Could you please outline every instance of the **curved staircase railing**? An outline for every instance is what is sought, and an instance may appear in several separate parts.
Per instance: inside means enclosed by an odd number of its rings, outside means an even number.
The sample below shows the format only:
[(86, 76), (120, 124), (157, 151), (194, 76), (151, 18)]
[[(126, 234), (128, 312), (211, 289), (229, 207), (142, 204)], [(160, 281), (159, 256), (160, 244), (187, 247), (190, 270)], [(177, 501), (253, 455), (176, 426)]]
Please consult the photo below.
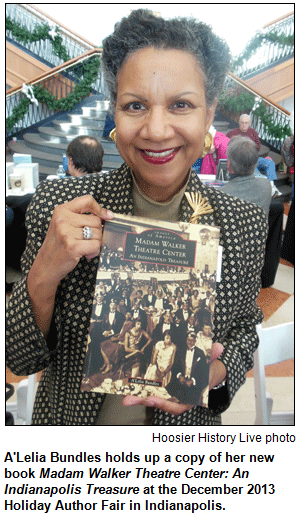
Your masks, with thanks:
[[(18, 24), (20, 28), (27, 29), (32, 33), (37, 26), (46, 25), (50, 27), (57, 27), (63, 44), (70, 59), (77, 57), (97, 47), (96, 46), (58, 22), (31, 4), (6, 4), (6, 16)], [(49, 39), (41, 39), (32, 43), (21, 43), (21, 47), (35, 56), (49, 66), (56, 67), (62, 63), (64, 60), (53, 53), (53, 47)], [(7, 40), (16, 44), (20, 44), (18, 39), (11, 31), (7, 30), (6, 35)]]
[(256, 49), (250, 57), (245, 58), (242, 64), (235, 66), (234, 73), (239, 77), (244, 79), (262, 72), (278, 63), (291, 58), (294, 56), (294, 44), (291, 44), (292, 38), (294, 38), (294, 11), (264, 26), (250, 41), (241, 56), (245, 57), (246, 49), (253, 51), (252, 45)]
[(46, 102), (40, 101), (36, 103), (32, 101), (26, 103), (29, 104), (23, 117), (19, 117), (15, 124), (11, 127), (14, 114), (16, 114), (20, 105), (20, 101), (26, 97), (22, 86), (9, 89), (6, 93), (6, 120), (11, 122), (7, 128), (6, 137), (9, 139), (24, 132), (30, 127), (38, 124), (59, 112), (70, 111), (70, 94), (74, 94), (75, 105), (91, 93), (99, 95), (104, 99), (107, 98), (105, 87), (101, 71), (98, 72), (95, 79), (89, 88), (84, 86), (79, 88), (85, 73), (87, 67), (92, 61), (101, 57), (102, 49), (94, 49), (86, 52), (82, 55), (64, 63), (41, 75), (30, 81), (30, 86), (34, 87), (39, 86), (39, 92), (44, 91), (45, 96), (51, 97), (61, 101), (59, 104), (59, 109), (49, 107)]

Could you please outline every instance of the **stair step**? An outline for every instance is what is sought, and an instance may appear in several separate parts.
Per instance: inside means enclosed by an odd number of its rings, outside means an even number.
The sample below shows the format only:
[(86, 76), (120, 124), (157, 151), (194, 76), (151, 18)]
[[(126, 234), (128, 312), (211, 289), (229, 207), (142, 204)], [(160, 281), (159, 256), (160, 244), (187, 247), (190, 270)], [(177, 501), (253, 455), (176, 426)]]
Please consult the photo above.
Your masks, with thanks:
[(270, 151), (268, 154), (268, 155), (274, 162), (276, 167), (278, 165), (282, 162), (282, 156), (279, 154), (273, 151)]
[(95, 107), (91, 106), (84, 106), (80, 109), (82, 109), (82, 116), (85, 117), (92, 116), (90, 117), (97, 116), (103, 114), (104, 114), (104, 117), (106, 117), (108, 110), (103, 109), (96, 106)]
[(72, 125), (72, 124), (68, 122), (64, 122), (53, 120), (53, 126), (59, 131), (65, 135), (70, 135), (72, 139), (79, 135), (88, 135), (93, 136), (97, 138), (102, 138), (103, 130), (104, 127), (101, 127), (97, 128)]
[(55, 120), (53, 123), (60, 130), (65, 134), (72, 135), (73, 139), (75, 136), (82, 135), (88, 135), (93, 136), (97, 138), (101, 138), (103, 134), (103, 127), (95, 128), (97, 127), (91, 127), (77, 126), (69, 124), (60, 124), (59, 122), (55, 124)]
[(277, 180), (280, 180), (286, 183), (289, 183), (290, 181), (290, 175), (287, 171), (287, 173), (280, 172), (282, 171), (278, 171), (276, 172), (277, 178)]
[(262, 157), (267, 157), (269, 153), (269, 147), (266, 146), (262, 144), (261, 145), (259, 152), (259, 156)]
[(52, 154), (43, 152), (33, 149), (29, 147), (22, 141), (12, 141), (7, 144), (13, 153), (30, 154), (32, 157), (33, 162), (37, 161), (40, 165), (53, 167), (57, 170), (58, 166), (62, 164), (61, 155), (57, 154)]
[[(65, 133), (65, 132), (50, 126), (39, 126), (38, 130), (42, 137), (46, 142), (46, 140), (50, 141), (54, 143), (65, 143), (67, 147), (69, 143), (78, 135), (69, 133)], [(111, 149), (115, 149), (115, 145), (113, 141), (109, 139), (104, 138), (101, 136), (91, 134), (91, 131), (86, 129), (86, 135), (91, 136), (95, 136), (100, 142), (105, 150), (109, 151)], [(101, 133), (102, 136), (102, 130)]]
[(289, 175), (290, 174), (284, 174), (280, 172), (276, 172), (277, 178), (274, 182), (275, 182), (275, 184), (279, 189), (285, 186), (288, 186), (290, 189), (291, 187), (291, 179)]
[[(63, 131), (67, 132), (71, 132), (75, 129), (76, 132), (80, 131), (83, 127), (84, 131), (87, 128), (96, 130), (102, 133), (105, 125), (105, 119), (98, 119), (95, 117), (85, 117), (83, 121), (82, 117), (81, 115), (79, 120), (79, 117), (76, 122), (69, 119), (64, 121), (58, 120), (53, 120), (53, 124), (57, 126), (57, 125), (61, 127)], [(72, 116), (78, 116), (77, 114)]]
[[(212, 125), (218, 130), (216, 131), (224, 132), (227, 128), (227, 131), (229, 127), (229, 123), (225, 121), (219, 120), (214, 120)], [(220, 126), (222, 129), (224, 130), (220, 130)]]
[[(32, 148), (37, 150), (41, 150), (41, 147), (45, 149), (48, 153), (53, 154), (58, 154), (62, 156), (66, 151), (69, 141), (60, 142), (58, 143), (44, 139), (40, 134), (34, 133), (26, 133), (23, 137), (24, 141)], [(114, 143), (106, 142), (108, 147), (106, 149), (104, 148), (105, 153), (104, 154), (105, 157), (112, 155), (116, 161), (118, 161), (117, 157), (120, 157), (117, 149)]]
[(96, 109), (98, 110), (109, 111), (110, 107), (110, 101), (108, 100), (96, 100)]
[[(283, 185), (278, 185), (277, 187), (281, 195), (280, 196), (274, 198), (282, 202), (287, 202), (290, 200), (291, 196), (292, 189), (291, 186), (285, 184)], [(275, 183), (276, 185), (276, 180)]]
[[(84, 115), (85, 114), (74, 114), (70, 113), (69, 112), (68, 117), (73, 124), (76, 125), (84, 125), (84, 126), (89, 122), (105, 122), (106, 117), (106, 113), (107, 112), (94, 110), (94, 112), (90, 114), (88, 113)], [(86, 108), (89, 109), (91, 108)]]

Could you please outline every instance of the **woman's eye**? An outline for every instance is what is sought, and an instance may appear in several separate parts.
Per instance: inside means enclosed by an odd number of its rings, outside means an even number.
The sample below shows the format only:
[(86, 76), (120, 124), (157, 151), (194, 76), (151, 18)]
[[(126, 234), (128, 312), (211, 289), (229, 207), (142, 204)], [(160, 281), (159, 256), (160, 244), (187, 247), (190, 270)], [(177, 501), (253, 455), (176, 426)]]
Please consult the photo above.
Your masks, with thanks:
[(126, 105), (125, 108), (126, 111), (137, 112), (142, 110), (146, 108), (139, 102), (135, 101)]
[(180, 101), (176, 101), (172, 106), (172, 109), (178, 109), (182, 110), (185, 109), (190, 108), (192, 107), (189, 102), (181, 100)]

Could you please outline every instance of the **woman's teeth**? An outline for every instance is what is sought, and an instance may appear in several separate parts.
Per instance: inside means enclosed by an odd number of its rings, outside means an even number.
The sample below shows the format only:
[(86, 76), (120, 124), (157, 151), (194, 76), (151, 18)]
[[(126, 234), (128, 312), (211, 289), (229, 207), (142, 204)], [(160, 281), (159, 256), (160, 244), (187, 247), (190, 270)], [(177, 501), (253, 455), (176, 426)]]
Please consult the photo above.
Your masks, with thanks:
[(172, 154), (175, 150), (175, 148), (161, 152), (151, 151), (144, 150), (143, 152), (150, 157), (155, 157), (159, 158), (162, 157), (166, 157)]

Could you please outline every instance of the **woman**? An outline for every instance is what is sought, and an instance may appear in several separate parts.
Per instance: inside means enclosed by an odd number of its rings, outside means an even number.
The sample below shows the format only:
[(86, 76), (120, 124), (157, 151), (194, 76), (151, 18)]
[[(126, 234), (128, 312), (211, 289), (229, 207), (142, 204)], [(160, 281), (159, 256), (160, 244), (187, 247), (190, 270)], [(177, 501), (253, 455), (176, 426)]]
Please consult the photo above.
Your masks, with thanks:
[[(217, 166), (220, 159), (227, 159), (226, 153), (228, 144), (230, 140), (226, 135), (218, 131), (212, 126), (208, 129), (212, 139), (210, 146), (206, 149), (206, 153), (203, 159), (201, 166), (200, 173), (207, 175), (211, 174), (216, 175), (217, 173)], [(214, 155), (217, 155), (215, 160)]]
[(191, 297), (191, 301), (190, 299), (191, 304), (191, 308), (194, 313), (198, 310), (200, 303), (199, 293), (198, 290), (193, 290)]
[(163, 334), (163, 340), (157, 342), (154, 347), (151, 362), (144, 376), (145, 379), (162, 382), (162, 387), (165, 387), (169, 382), (171, 378), (171, 369), (173, 365), (176, 350), (176, 346), (173, 344), (170, 331), (166, 330)]
[(110, 371), (114, 372), (118, 370), (120, 366), (120, 355), (123, 349), (126, 333), (133, 328), (132, 316), (130, 312), (125, 312), (125, 319), (120, 333), (112, 336), (109, 340), (102, 341), (100, 348), (102, 356), (104, 360), (104, 364), (102, 370), (101, 369), (102, 374), (106, 374), (110, 372)]
[(142, 323), (141, 318), (137, 317), (134, 322), (134, 327), (126, 333), (124, 341), (124, 349), (125, 353), (124, 373), (128, 372), (128, 374), (134, 378), (139, 376), (142, 365), (144, 352), (149, 345), (152, 341), (151, 337), (142, 329)]
[(16, 287), (10, 301), (8, 328), (7, 364), (15, 374), (26, 375), (44, 369), (35, 403), (33, 424), (96, 424), (104, 397), (97, 393), (80, 392), (80, 388), (98, 259), (102, 238), (102, 222), (113, 217), (113, 212), (140, 215), (188, 222), (193, 213), (184, 192), (198, 192), (208, 199), (213, 211), (200, 217), (200, 223), (220, 226), (223, 250), (221, 280), (216, 287), (214, 341), (223, 345), (222, 356), (211, 364), (209, 410), (172, 403), (153, 397), (144, 400), (133, 397), (124, 398), (123, 403), (129, 405), (141, 403), (156, 407), (153, 414), (153, 424), (221, 424), (220, 415), (229, 405), (236, 391), (245, 381), (246, 371), (252, 368), (254, 351), (258, 344), (256, 325), (262, 321), (262, 314), (255, 302), (259, 291), (267, 224), (265, 215), (259, 208), (203, 185), (190, 168), (203, 149), (205, 136), (212, 122), (217, 101), (229, 64), (228, 46), (214, 35), (209, 27), (195, 20), (165, 20), (143, 10), (137, 10), (116, 25), (114, 33), (104, 41), (102, 62), (115, 114), (117, 147), (125, 162), (118, 170), (109, 173), (56, 181), (54, 185), (46, 182), (39, 184), (34, 199), (27, 213), (28, 240), (23, 259), (24, 277)]

